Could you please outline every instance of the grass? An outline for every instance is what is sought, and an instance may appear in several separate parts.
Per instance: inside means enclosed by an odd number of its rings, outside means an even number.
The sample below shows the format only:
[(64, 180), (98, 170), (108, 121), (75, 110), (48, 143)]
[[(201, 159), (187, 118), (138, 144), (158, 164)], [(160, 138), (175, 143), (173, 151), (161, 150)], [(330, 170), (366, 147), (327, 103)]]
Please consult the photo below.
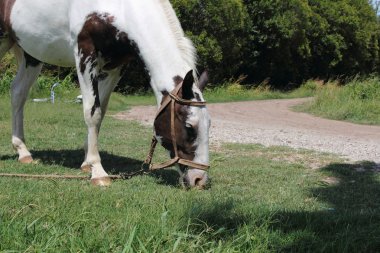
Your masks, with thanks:
[(376, 77), (361, 80), (357, 79), (352, 81), (345, 86), (341, 86), (336, 82), (330, 82), (323, 86), (316, 87), (315, 99), (309, 103), (299, 107), (298, 110), (314, 114), (315, 115), (331, 119), (348, 121), (350, 122), (364, 124), (380, 125), (380, 79)]
[(315, 91), (315, 87), (306, 84), (295, 90), (288, 92), (283, 92), (278, 90), (274, 90), (268, 85), (264, 83), (258, 86), (251, 87), (242, 85), (237, 81), (233, 82), (233, 81), (223, 85), (209, 88), (204, 93), (206, 100), (211, 103), (233, 102), (240, 101), (258, 100), (271, 99), (288, 99), (295, 98), (308, 97), (313, 96)]
[[(0, 252), (323, 252), (376, 252), (380, 247), (380, 173), (376, 172), (376, 166), (368, 162), (348, 165), (335, 156), (279, 147), (266, 148), (258, 145), (244, 145), (226, 144), (212, 149), (211, 159), (213, 184), (211, 189), (206, 191), (184, 191), (178, 185), (178, 176), (174, 171), (168, 170), (149, 175), (139, 176), (126, 181), (118, 181), (106, 190), (92, 186), (86, 181), (50, 180), (31, 180), (0, 178)], [(82, 118), (81, 105), (60, 100), (55, 104), (27, 102), (25, 116), (25, 125), (28, 146), (39, 163), (31, 165), (20, 165), (10, 146), (10, 104), (8, 96), (1, 96), (0, 104), (0, 172), (76, 174), (83, 174), (78, 170), (84, 155), (82, 147), (86, 131)], [(133, 171), (138, 169), (148, 150), (152, 131), (134, 122), (119, 121), (107, 115), (102, 127), (100, 145), (104, 166), (112, 173)], [(110, 114), (130, 105), (121, 95), (115, 95), (110, 106)], [(166, 159), (165, 153), (161, 149), (157, 159)]]

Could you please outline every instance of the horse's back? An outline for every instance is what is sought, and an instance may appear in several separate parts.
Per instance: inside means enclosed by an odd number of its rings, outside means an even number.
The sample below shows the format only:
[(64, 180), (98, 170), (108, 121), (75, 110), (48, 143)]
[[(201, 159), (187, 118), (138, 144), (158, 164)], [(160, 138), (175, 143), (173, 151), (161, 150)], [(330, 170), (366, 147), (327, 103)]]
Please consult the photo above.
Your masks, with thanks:
[(16, 0), (11, 8), (10, 17), (10, 25), (12, 30), (13, 38), (28, 54), (41, 61), (60, 66), (74, 66), (74, 60), (73, 45), (70, 30), (69, 13), (72, 0)]
[(164, 39), (171, 35), (167, 27), (169, 26), (163, 10), (163, 5), (167, 0), (93, 0), (0, 0), (0, 14), (5, 13), (9, 17), (7, 21), (12, 30), (13, 39), (29, 54), (40, 61), (60, 66), (75, 66), (75, 53), (77, 53), (77, 40), (87, 18), (92, 14), (97, 13), (102, 14), (106, 13), (111, 15), (114, 19), (113, 25), (119, 30), (123, 31), (135, 42), (145, 47), (146, 42), (152, 38), (159, 38)]
[(40, 61), (60, 66), (75, 66), (75, 49), (77, 37), (88, 15), (95, 12), (105, 12), (109, 10), (117, 9), (114, 4), (120, 0), (108, 1), (90, 0), (2, 0), (8, 4), (0, 4), (0, 8), (4, 8), (0, 12), (5, 13), (3, 20), (8, 23), (14, 40), (29, 54)]

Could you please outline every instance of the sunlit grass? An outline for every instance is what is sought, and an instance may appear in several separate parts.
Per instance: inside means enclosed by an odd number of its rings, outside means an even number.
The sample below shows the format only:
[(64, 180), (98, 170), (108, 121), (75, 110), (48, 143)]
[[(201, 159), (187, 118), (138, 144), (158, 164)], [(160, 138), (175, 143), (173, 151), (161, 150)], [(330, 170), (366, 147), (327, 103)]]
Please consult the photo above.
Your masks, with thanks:
[[(257, 145), (226, 144), (211, 151), (211, 163), (212, 189), (205, 191), (184, 191), (178, 184), (178, 175), (173, 170), (163, 171), (150, 175), (138, 176), (126, 181), (117, 181), (107, 189), (94, 187), (87, 181), (49, 180), (33, 180), (0, 178), (0, 252), (279, 252), (283, 251), (374, 252), (380, 247), (380, 174), (374, 171), (375, 166), (371, 163), (345, 164), (335, 156), (303, 150), (294, 150), (282, 147), (267, 148)], [(82, 175), (78, 169), (84, 157), (82, 147), (86, 132), (81, 105), (58, 100), (56, 104), (27, 102), (25, 121), (27, 143), (38, 163), (31, 165), (20, 165), (10, 144), (10, 98), (2, 96), (0, 102), (0, 172), (44, 174), (48, 173)], [(117, 120), (106, 116), (100, 135), (100, 147), (104, 166), (111, 173), (137, 171), (148, 150), (152, 130), (133, 122)], [(109, 107), (115, 111), (128, 106), (128, 102), (117, 95)], [(166, 159), (166, 153), (159, 148), (158, 159)]]
[(337, 82), (330, 82), (323, 86), (320, 86), (316, 91), (314, 100), (302, 106), (298, 107), (299, 110), (311, 113), (315, 115), (332, 119), (348, 121), (356, 123), (380, 125), (380, 79), (375, 77), (362, 80), (355, 80), (344, 86), (339, 85)]

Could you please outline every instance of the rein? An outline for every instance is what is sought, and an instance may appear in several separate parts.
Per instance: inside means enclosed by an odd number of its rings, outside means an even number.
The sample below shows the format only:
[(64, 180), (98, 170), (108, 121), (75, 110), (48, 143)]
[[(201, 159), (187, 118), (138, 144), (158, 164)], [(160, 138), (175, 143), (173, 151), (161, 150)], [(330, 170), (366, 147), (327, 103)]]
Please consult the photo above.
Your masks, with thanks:
[[(152, 139), (151, 146), (150, 150), (146, 159), (143, 163), (140, 170), (132, 173), (122, 173), (118, 175), (109, 175), (108, 178), (115, 180), (120, 180), (129, 179), (137, 175), (146, 173), (167, 168), (177, 164), (202, 170), (207, 170), (211, 166), (180, 158), (178, 154), (178, 148), (176, 139), (175, 124), (175, 104), (177, 103), (182, 105), (195, 106), (205, 106), (207, 102), (199, 101), (185, 100), (179, 97), (178, 93), (182, 85), (178, 85), (169, 95), (162, 103), (162, 104), (156, 115), (155, 120), (170, 104), (171, 116), (171, 137), (174, 150), (175, 156), (174, 158), (162, 163), (158, 164), (152, 164), (153, 157), (158, 141), (154, 134)], [(87, 180), (91, 178), (88, 176), (60, 175), (50, 175), (14, 174), (0, 173), (0, 177), (20, 178), (33, 179), (57, 179), (80, 180)]]

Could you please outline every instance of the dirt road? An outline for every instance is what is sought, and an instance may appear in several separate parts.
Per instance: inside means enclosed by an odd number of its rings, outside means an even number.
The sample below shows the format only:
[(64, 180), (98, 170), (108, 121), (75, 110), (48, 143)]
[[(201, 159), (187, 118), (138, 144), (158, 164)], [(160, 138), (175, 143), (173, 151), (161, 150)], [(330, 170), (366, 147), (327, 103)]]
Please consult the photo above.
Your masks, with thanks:
[[(212, 146), (222, 142), (245, 143), (259, 143), (267, 146), (274, 145), (287, 146), (295, 148), (302, 148), (338, 154), (350, 160), (354, 161), (369, 160), (380, 164), (380, 127), (376, 126), (368, 126), (324, 119), (316, 117), (303, 113), (293, 112), (290, 108), (298, 104), (306, 102), (308, 99), (293, 99), (289, 100), (273, 100), (242, 102), (222, 104), (209, 104), (208, 107), (211, 115), (212, 123), (210, 137)], [(150, 106), (133, 107), (131, 111), (119, 113), (116, 117), (120, 119), (127, 119), (136, 120), (148, 125), (152, 125), (156, 107)]]

